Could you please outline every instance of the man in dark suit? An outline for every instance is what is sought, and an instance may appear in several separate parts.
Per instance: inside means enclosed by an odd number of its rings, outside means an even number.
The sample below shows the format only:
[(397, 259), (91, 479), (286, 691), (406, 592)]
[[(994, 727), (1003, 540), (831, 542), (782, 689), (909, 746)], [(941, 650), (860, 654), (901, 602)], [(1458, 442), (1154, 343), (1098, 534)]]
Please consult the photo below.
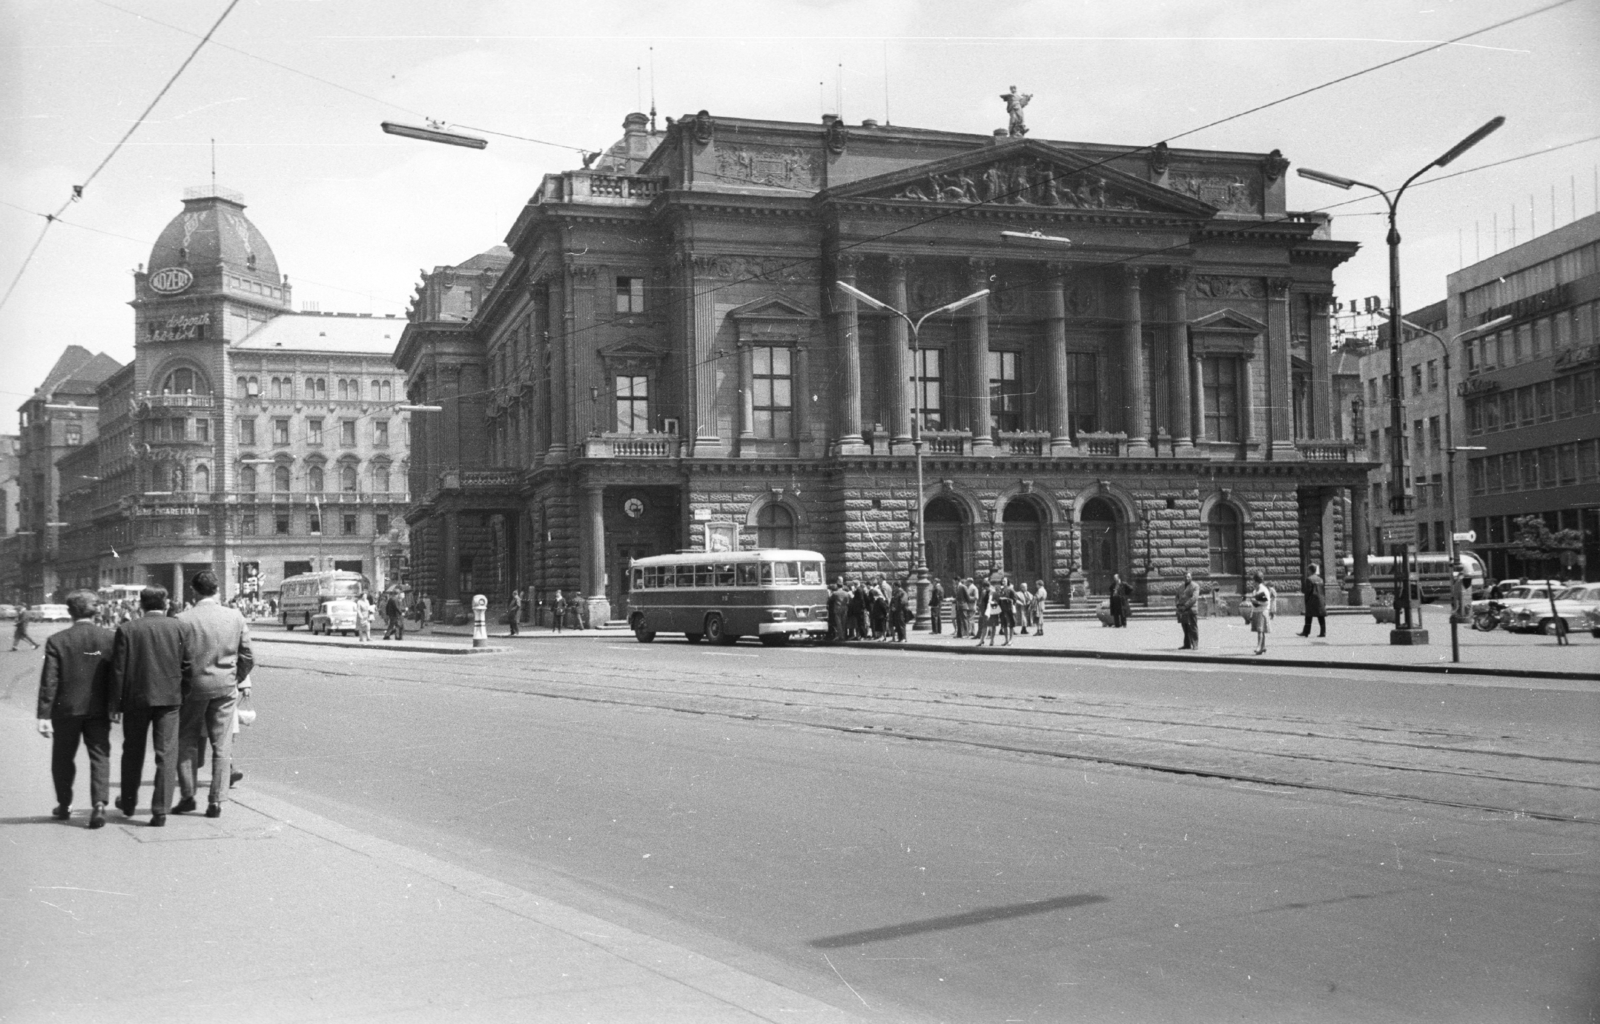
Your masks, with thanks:
[(151, 826), (165, 826), (174, 786), (181, 709), (190, 662), (180, 622), (165, 615), (168, 595), (164, 587), (144, 587), (139, 600), (144, 615), (119, 627), (113, 649), (110, 700), (112, 719), (123, 723), (122, 783), (118, 808), (131, 817), (136, 810), (147, 739), (153, 737), (155, 768), (154, 790), (151, 802)]
[(69, 819), (76, 771), (76, 756), (80, 738), (89, 756), (92, 810), (88, 828), (103, 828), (110, 787), (110, 721), (108, 715), (111, 656), (115, 634), (93, 623), (99, 599), (92, 591), (80, 590), (68, 594), (66, 604), (74, 624), (46, 639), (37, 708), (38, 732), (53, 739), (51, 768), (58, 804), (52, 812), (57, 819)]
[(1319, 637), (1326, 637), (1325, 584), (1316, 564), (1308, 566), (1302, 585), (1302, 593), (1304, 601), (1304, 624), (1298, 636), (1308, 637), (1314, 619), (1319, 626)]

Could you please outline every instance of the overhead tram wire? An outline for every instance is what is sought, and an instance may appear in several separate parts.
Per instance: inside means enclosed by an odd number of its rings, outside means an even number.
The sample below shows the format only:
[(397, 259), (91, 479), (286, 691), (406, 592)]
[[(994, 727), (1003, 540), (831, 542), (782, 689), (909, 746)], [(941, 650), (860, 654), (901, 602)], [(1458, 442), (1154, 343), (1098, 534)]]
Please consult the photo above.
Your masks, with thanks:
[(34, 244), (30, 249), (5, 293), (0, 299), (0, 309), (4, 308), (52, 225), (71, 204), (81, 198), (88, 187), (145, 121), (156, 106), (205, 46), (241, 0), (230, 0), (227, 6), (139, 116), (81, 184), (74, 185), (70, 196), (55, 213), (46, 217), (46, 222)]

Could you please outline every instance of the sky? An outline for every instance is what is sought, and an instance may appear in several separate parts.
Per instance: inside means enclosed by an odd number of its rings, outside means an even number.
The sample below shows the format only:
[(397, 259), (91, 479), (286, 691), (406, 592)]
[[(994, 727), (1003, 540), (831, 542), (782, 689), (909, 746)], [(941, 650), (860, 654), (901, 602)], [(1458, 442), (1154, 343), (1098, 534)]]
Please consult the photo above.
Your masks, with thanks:
[[(1600, 0), (1038, 0), (985, 6), (950, 0), (593, 0), (565, 4), (520, 0), (0, 0), (0, 290), (10, 289), (0, 320), (0, 428), (15, 430), (14, 413), (69, 343), (127, 361), (133, 357), (132, 276), (191, 186), (216, 183), (239, 192), (293, 285), (297, 306), (403, 316), (422, 269), (460, 262), (501, 242), (544, 174), (579, 165), (578, 153), (614, 143), (626, 113), (656, 105), (661, 118), (691, 114), (818, 122), (822, 113), (984, 135), (1007, 124), (999, 94), (1013, 84), (1033, 98), (1025, 113), (1032, 138), (1262, 152), (1277, 148), (1296, 166), (1394, 187), (1496, 114), (1506, 125), (1449, 167), (1423, 176), (1400, 205), (1404, 310), (1444, 298), (1446, 273), (1600, 209)], [(1290, 210), (1330, 209), (1335, 236), (1364, 246), (1334, 277), (1339, 300), (1388, 295), (1383, 202), (1299, 178), (1289, 172)], [(427, 118), (496, 133), (482, 152), (383, 135), (378, 122)], [(1512, 23), (1321, 89), (1316, 87), (1512, 18)], [(232, 10), (143, 121), (138, 120), (232, 1)]]

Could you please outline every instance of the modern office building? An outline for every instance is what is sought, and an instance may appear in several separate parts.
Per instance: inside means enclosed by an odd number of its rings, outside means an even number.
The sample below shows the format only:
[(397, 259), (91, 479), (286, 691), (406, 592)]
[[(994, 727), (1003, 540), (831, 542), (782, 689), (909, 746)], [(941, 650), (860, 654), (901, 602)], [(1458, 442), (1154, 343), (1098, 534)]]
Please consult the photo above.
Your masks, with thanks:
[(396, 317), (292, 312), (292, 287), (237, 194), (214, 188), (191, 189), (135, 278), (135, 360), (89, 388), (98, 427), (89, 449), (63, 460), (62, 551), (74, 585), (155, 582), (179, 593), (200, 568), (220, 571), (226, 596), (272, 593), (284, 577), (316, 568), (360, 570), (379, 584), (404, 581), (408, 414), (402, 411), (403, 378), (388, 361), (405, 323)]
[[(1230, 595), (1258, 568), (1291, 593), (1306, 560), (1330, 563), (1367, 540), (1368, 464), (1335, 408), (1328, 320), (1333, 271), (1357, 246), (1331, 238), (1328, 218), (1289, 210), (1285, 159), (1277, 152), (1217, 152), (975, 135), (824, 118), (821, 125), (731, 118), (700, 112), (653, 134), (644, 115), (629, 115), (616, 153), (647, 154), (547, 176), (512, 224), (504, 267), (443, 269), (424, 279), (424, 297), (471, 273), (471, 319), (445, 322), (420, 301), (397, 351), (411, 401), (445, 408), (415, 420), (411, 538), (417, 587), (451, 610), (480, 590), (498, 604), (519, 588), (540, 601), (556, 588), (580, 594), (592, 620), (620, 612), (631, 558), (691, 547), (782, 545), (821, 550), (833, 575), (910, 572), (918, 512), (926, 515), (926, 561), (937, 578), (996, 572), (1047, 583), (1057, 598), (1092, 599), (1120, 572), (1143, 601), (1167, 600), (1188, 569)], [(914, 342), (905, 322), (846, 294), (840, 280), (916, 317), (986, 288), (988, 297), (924, 322)]]
[[(1462, 380), (1458, 389), (1460, 443), (1486, 448), (1467, 458), (1462, 506), (1477, 538), (1475, 546), (1496, 578), (1511, 578), (1559, 571), (1576, 578), (1600, 580), (1600, 330), (1600, 216), (1591, 214), (1448, 276), (1450, 334), (1509, 315), (1510, 322), (1468, 342), (1461, 351)], [(1540, 515), (1551, 529), (1580, 531), (1580, 548), (1557, 562), (1528, 563), (1513, 548), (1519, 516)]]

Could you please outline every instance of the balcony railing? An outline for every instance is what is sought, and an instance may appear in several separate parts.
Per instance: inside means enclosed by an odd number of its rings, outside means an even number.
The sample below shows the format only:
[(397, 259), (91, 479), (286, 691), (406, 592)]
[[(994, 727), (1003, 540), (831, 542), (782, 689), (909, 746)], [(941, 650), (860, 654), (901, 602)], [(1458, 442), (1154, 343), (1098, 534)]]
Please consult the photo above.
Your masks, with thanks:
[(152, 409), (163, 408), (213, 408), (215, 403), (211, 394), (197, 394), (185, 393), (181, 394), (148, 392), (139, 396), (139, 401), (149, 405)]
[(660, 178), (582, 170), (573, 170), (545, 176), (539, 195), (540, 202), (587, 202), (596, 201), (649, 203), (662, 191), (664, 179)]
[(1296, 441), (1296, 446), (1303, 458), (1308, 461), (1346, 462), (1357, 461), (1357, 448), (1364, 447), (1350, 441), (1333, 439), (1305, 440)]
[(1000, 431), (995, 434), (995, 444), (1005, 455), (1020, 456), (1040, 456), (1049, 453), (1050, 433), (1042, 431)]
[(1127, 435), (1123, 432), (1110, 433), (1104, 432), (1084, 432), (1080, 431), (1077, 436), (1078, 447), (1086, 455), (1119, 457), (1126, 453)]
[(959, 456), (969, 454), (971, 450), (971, 432), (966, 430), (923, 430), (921, 436), (926, 444), (926, 452), (931, 455)]
[(584, 457), (595, 458), (647, 459), (677, 459), (680, 454), (680, 440), (677, 434), (653, 433), (639, 434), (605, 433), (588, 437), (584, 446)]

